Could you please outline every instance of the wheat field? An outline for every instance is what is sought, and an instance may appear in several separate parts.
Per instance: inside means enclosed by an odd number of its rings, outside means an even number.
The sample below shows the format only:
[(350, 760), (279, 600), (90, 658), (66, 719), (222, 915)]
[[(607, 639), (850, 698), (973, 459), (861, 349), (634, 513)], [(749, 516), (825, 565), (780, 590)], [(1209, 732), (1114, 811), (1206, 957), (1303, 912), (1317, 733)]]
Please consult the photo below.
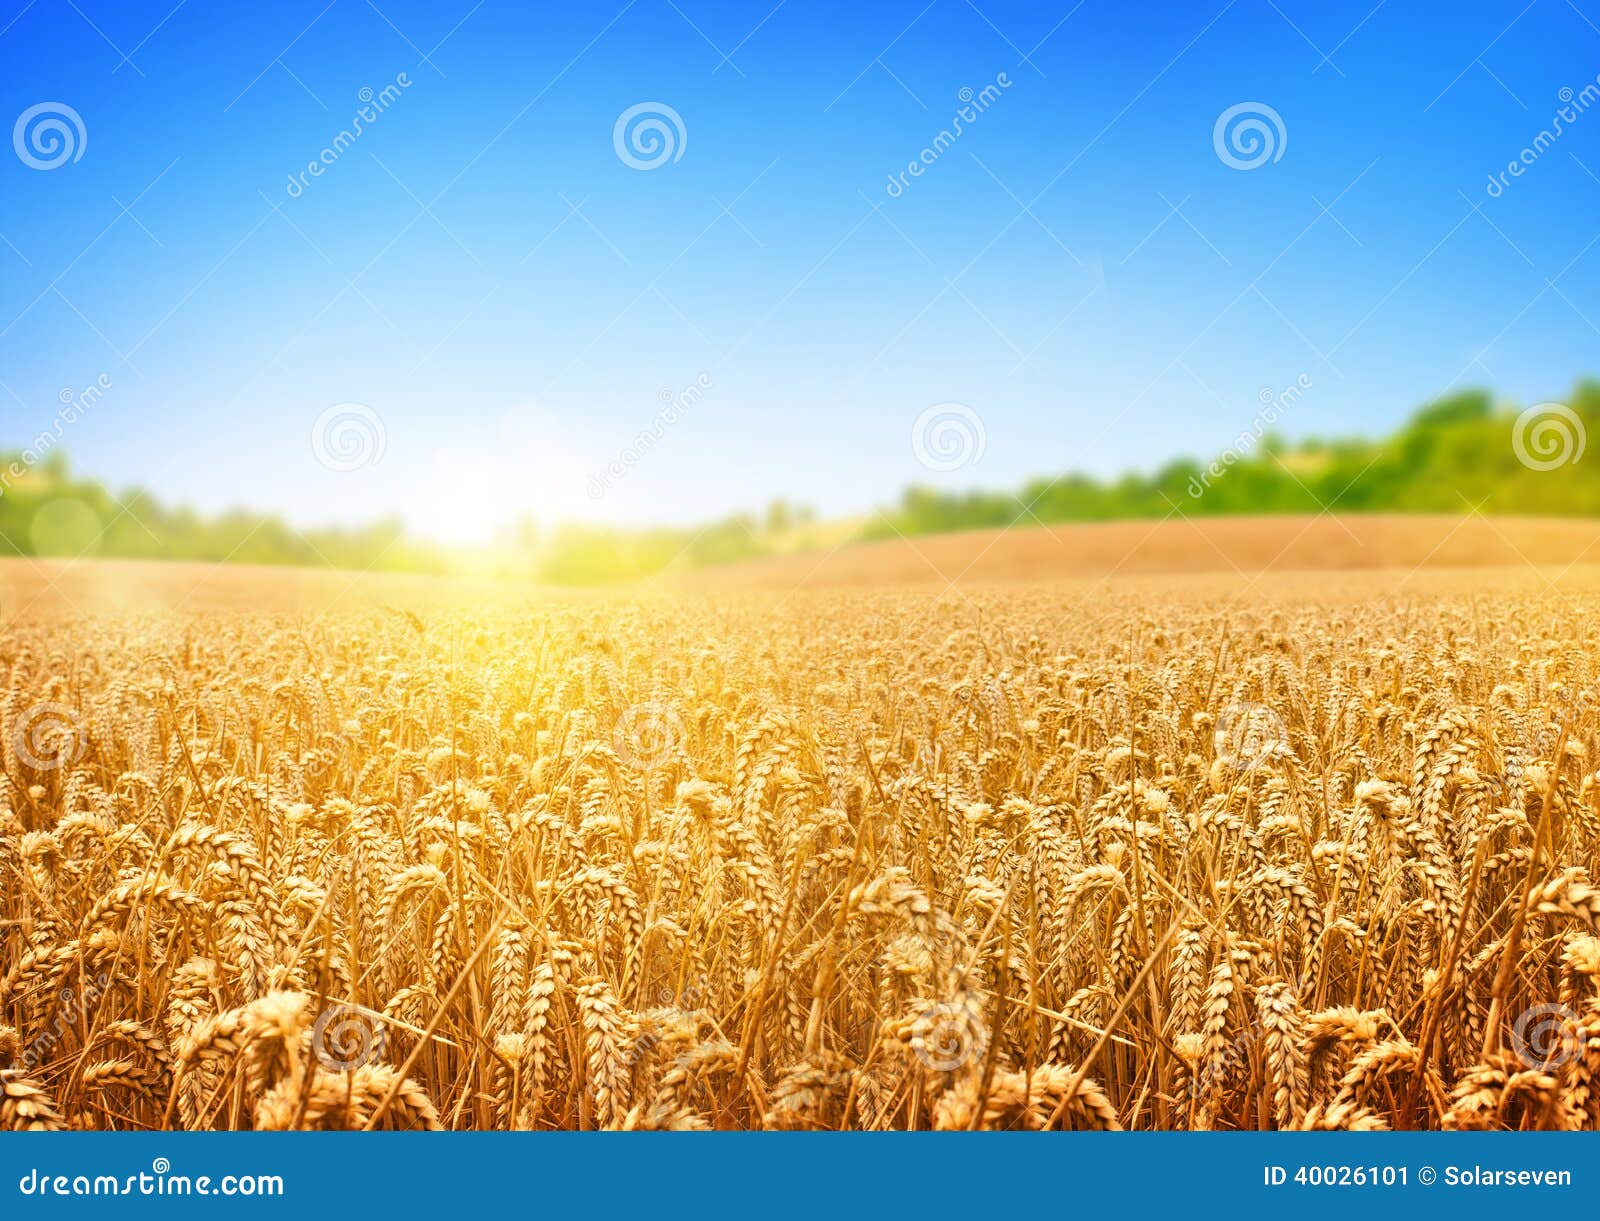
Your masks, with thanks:
[(1600, 891), (1590, 879), (1600, 841), (1600, 593), (1482, 572), (1331, 591), (1324, 579), (1214, 590), (1194, 580), (916, 590), (697, 593), (521, 600), (458, 593), (390, 608), (374, 597), (310, 608), (277, 604), (270, 576), (220, 605), (22, 613), (0, 627), (0, 1129), (926, 1129), (1595, 1128), (1600, 1120)]

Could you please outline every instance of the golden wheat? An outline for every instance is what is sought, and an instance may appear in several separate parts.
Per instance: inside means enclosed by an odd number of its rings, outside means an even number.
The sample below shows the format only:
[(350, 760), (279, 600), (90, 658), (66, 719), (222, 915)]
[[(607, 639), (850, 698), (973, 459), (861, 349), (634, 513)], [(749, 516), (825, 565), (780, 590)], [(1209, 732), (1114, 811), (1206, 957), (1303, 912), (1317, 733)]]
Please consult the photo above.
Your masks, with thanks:
[(59, 618), (0, 627), (0, 1128), (215, 1129), (1587, 1128), (1600, 1121), (1600, 772), (1600, 660), (1592, 600), (1518, 594), (1228, 602), (1175, 587), (1162, 602), (1019, 585), (945, 600), (908, 592), (580, 600), (418, 615), (352, 611), (302, 621), (259, 611)]

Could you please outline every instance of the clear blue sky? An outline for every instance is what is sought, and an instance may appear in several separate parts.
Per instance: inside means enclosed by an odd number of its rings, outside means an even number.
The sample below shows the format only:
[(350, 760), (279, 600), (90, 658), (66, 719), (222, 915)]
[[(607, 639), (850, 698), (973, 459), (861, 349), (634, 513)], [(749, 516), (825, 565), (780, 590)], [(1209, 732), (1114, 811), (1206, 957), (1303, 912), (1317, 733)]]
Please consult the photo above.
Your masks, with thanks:
[[(0, 98), (8, 125), (39, 102), (70, 105), (86, 131), (79, 158), (46, 171), (0, 156), (0, 448), (51, 426), (61, 394), (107, 376), (113, 386), (65, 439), (79, 470), (211, 509), (242, 502), (309, 523), (401, 512), (423, 532), (461, 538), (521, 510), (594, 519), (688, 521), (790, 495), (837, 515), (889, 502), (907, 482), (1002, 487), (1074, 467), (1104, 474), (1218, 450), (1253, 419), (1261, 397), (1306, 376), (1313, 386), (1281, 422), (1289, 435), (1384, 431), (1446, 388), (1479, 384), (1522, 404), (1561, 396), (1580, 375), (1600, 373), (1600, 103), (1581, 115), (1496, 197), (1487, 185), (1600, 70), (1600, 0), (1458, 4), (1323, 0), (787, 3), (668, 0), (531, 6), (500, 0), (289, 0), (257, 6), (205, 0), (2, 0)], [(909, 435), (921, 412), (944, 401), (965, 404), (984, 424), (982, 461), (946, 474), (919, 466)], [(363, 403), (384, 422), (383, 460), (355, 471), (327, 470), (309, 444), (318, 417), (341, 402)], [(637, 103), (666, 103), (682, 118), (681, 156), (649, 171), (629, 167), (613, 145), (616, 119)], [(1213, 145), (1217, 117), (1238, 103), (1262, 103), (1282, 118), (1281, 157), (1249, 170), (1229, 167)], [(710, 384), (650, 452), (595, 500), (584, 488), (674, 394), (704, 375)], [(412, 84), (296, 198), (288, 182), (350, 125), (363, 89), (380, 90), (403, 73)], [(963, 89), (980, 90), (1004, 72), (1011, 85), (896, 198), (888, 182), (951, 124)]]

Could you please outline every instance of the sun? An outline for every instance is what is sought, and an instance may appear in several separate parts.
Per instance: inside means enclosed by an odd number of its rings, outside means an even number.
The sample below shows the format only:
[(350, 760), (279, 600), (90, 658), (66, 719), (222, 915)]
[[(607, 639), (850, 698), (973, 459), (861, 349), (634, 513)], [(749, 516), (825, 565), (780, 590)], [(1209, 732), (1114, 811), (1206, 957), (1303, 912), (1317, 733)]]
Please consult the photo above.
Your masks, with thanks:
[(531, 519), (543, 526), (582, 519), (593, 506), (585, 491), (585, 466), (568, 432), (549, 412), (523, 408), (503, 415), (492, 443), (453, 444), (440, 449), (434, 457), (413, 518), (418, 534), (459, 547), (490, 547), (510, 526)]

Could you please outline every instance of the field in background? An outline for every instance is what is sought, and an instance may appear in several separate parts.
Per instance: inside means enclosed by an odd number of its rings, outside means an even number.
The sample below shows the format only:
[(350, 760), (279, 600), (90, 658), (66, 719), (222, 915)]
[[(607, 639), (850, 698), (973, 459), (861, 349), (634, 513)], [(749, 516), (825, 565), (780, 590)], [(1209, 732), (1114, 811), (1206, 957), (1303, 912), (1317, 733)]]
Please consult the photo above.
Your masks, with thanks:
[(1326, 515), (1318, 517), (1251, 517), (1047, 526), (1037, 525), (889, 540), (696, 572), (691, 581), (704, 586), (793, 588), (797, 585), (815, 586), (1047, 580), (1162, 574), (1334, 572), (1340, 575), (1362, 569), (1543, 568), (1553, 577), (1574, 565), (1600, 564), (1600, 522), (1574, 519), (1427, 515)]
[[(684, 584), (583, 596), (445, 579), (118, 563), (0, 565), (0, 1128), (1584, 1128), (1600, 1125), (1600, 895), (1588, 872), (1600, 865), (1600, 569), (1572, 564), (1589, 544), (1572, 525), (1500, 523), (1542, 567), (1345, 569), (1353, 555), (1464, 561), (1448, 531), (1355, 520), (1361, 553), (1325, 520), (1213, 525), (1227, 568), (1178, 522), (1110, 580), (1106, 537), (1082, 527), (1050, 568), (1035, 559), (1048, 536), (1013, 531), (972, 568), (984, 583), (885, 584), (913, 568), (904, 543), (816, 574), (869, 588), (797, 588), (787, 569), (749, 569), (747, 590)], [(1308, 567), (1240, 576), (1231, 564), (1286, 546)], [(935, 541), (968, 564), (987, 539)]]
[[(786, 592), (804, 588), (856, 587), (1087, 581), (1185, 574), (1219, 593), (1276, 573), (1278, 588), (1323, 588), (1329, 579), (1348, 590), (1403, 589), (1416, 572), (1497, 568), (1525, 576), (1539, 569), (1533, 588), (1552, 581), (1569, 588), (1585, 584), (1590, 566), (1600, 566), (1600, 522), (1567, 519), (1399, 516), (1233, 518), (1015, 528), (856, 544), (645, 581), (584, 594), (498, 578), (129, 560), (0, 559), (0, 623), (11, 616), (113, 609), (130, 611), (268, 609), (307, 613), (321, 610), (506, 604), (531, 597), (591, 601), (679, 592), (717, 597), (737, 588)], [(1487, 576), (1467, 576), (1466, 585), (1483, 585)]]
[(13, 617), (36, 618), (75, 613), (169, 614), (258, 610), (294, 614), (438, 606), (454, 607), (481, 599), (502, 602), (509, 598), (528, 599), (529, 586), (485, 578), (310, 568), (132, 560), (81, 560), (0, 558), (0, 623)]
[[(766, 558), (780, 577), (852, 542), (921, 539), (962, 566), (962, 542), (940, 542), (935, 536), (1046, 525), (1065, 542), (1053, 549), (1014, 538), (985, 563), (999, 575), (1060, 575), (1066, 563), (1103, 569), (1136, 548), (1135, 569), (1190, 571), (1212, 562), (1186, 556), (1188, 543), (1214, 544), (1242, 568), (1271, 564), (1284, 526), (1335, 505), (1346, 515), (1389, 514), (1397, 543), (1356, 527), (1356, 541), (1297, 539), (1289, 567), (1323, 566), (1319, 551), (1332, 549), (1329, 565), (1418, 563), (1464, 511), (1475, 510), (1509, 522), (1510, 541), (1478, 522), (1446, 545), (1466, 562), (1514, 563), (1548, 537), (1562, 550), (1600, 524), (1600, 486), (1581, 463), (1589, 431), (1600, 426), (1600, 381), (1575, 385), (1567, 403), (1542, 402), (1516, 415), (1479, 390), (1458, 393), (1423, 408), (1387, 438), (1284, 441), (1269, 429), (1301, 397), (1298, 386), (1270, 404), (1211, 462), (1176, 459), (1156, 470), (1104, 479), (1060, 471), (1010, 491), (982, 488), (977, 481), (986, 435), (981, 417), (963, 404), (941, 404), (917, 417), (910, 446), (928, 470), (946, 478), (905, 489), (896, 503), (854, 518), (820, 520), (808, 506), (783, 499), (707, 522), (649, 526), (533, 520), (502, 522), (492, 543), (465, 551), (409, 534), (399, 519), (318, 529), (292, 528), (281, 518), (241, 509), (213, 516), (171, 506), (146, 491), (118, 492), (76, 473), (46, 435), (29, 454), (0, 454), (0, 553), (29, 557), (74, 556), (464, 574), (490, 573), (561, 586), (613, 584), (738, 566)], [(382, 421), (358, 404), (353, 414), (324, 416), (312, 449), (349, 445), (356, 466), (383, 453)], [(892, 549), (852, 552), (866, 567), (835, 564), (840, 581), (924, 578)], [(1168, 526), (1185, 517), (1212, 523), (1188, 540)], [(1259, 528), (1227, 523), (1227, 518), (1257, 519)], [(876, 572), (879, 556), (888, 558), (890, 574)]]

